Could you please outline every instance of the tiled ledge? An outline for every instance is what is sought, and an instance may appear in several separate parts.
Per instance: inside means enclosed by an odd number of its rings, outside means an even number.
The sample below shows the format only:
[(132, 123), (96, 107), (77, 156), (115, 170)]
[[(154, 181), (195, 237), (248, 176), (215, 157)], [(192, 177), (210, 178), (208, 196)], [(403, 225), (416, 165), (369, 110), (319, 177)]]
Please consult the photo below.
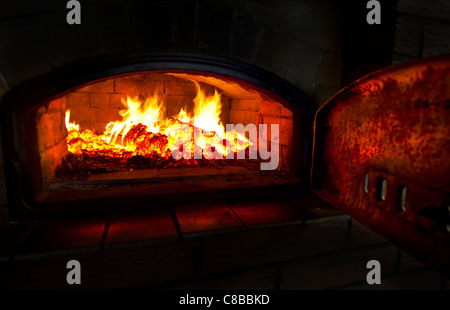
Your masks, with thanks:
[[(150, 285), (158, 287), (174, 281), (207, 278), (240, 270), (283, 263), (374, 244), (386, 244), (385, 240), (368, 230), (344, 214), (314, 196), (303, 196), (286, 199), (272, 200), (249, 200), (232, 203), (217, 201), (173, 206), (163, 209), (136, 210), (95, 217), (76, 217), (23, 222), (10, 222), (0, 233), (0, 288), (59, 289), (103, 289), (136, 287)], [(67, 261), (77, 259), (82, 265), (82, 284), (76, 287), (66, 284)]]

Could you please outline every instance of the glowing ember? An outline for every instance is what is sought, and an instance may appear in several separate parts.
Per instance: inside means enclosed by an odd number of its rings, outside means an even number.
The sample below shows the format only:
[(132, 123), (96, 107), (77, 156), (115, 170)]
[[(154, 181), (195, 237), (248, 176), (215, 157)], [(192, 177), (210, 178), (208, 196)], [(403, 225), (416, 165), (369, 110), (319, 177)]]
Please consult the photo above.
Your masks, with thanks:
[[(70, 122), (70, 109), (66, 111), (66, 117), (65, 122), (68, 133), (67, 144), (69, 152), (78, 155), (97, 155), (118, 158), (127, 158), (138, 155), (146, 157), (152, 157), (156, 155), (167, 160), (171, 156), (176, 159), (187, 158), (205, 158), (209, 159), (226, 157), (230, 152), (234, 153), (240, 150), (248, 148), (251, 144), (248, 139), (236, 132), (226, 132), (224, 127), (220, 121), (221, 108), (220, 95), (216, 90), (213, 96), (207, 96), (197, 83), (194, 81), (197, 91), (197, 95), (194, 100), (194, 114), (191, 115), (181, 108), (178, 114), (169, 118), (163, 119), (164, 108), (163, 103), (156, 94), (142, 102), (135, 98), (122, 99), (122, 103), (128, 109), (119, 111), (123, 120), (109, 123), (102, 135), (97, 135), (89, 130), (80, 131), (79, 125), (74, 122)], [(227, 140), (232, 147), (227, 149)]]

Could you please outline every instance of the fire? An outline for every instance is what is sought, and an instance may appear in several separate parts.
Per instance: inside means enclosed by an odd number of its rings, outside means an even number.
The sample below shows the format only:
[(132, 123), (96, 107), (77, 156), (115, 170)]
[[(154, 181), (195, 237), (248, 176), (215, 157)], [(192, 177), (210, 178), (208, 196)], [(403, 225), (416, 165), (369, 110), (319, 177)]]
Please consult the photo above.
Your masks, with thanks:
[[(165, 111), (163, 103), (156, 93), (143, 102), (137, 98), (122, 99), (122, 103), (126, 109), (119, 112), (122, 117), (120, 121), (110, 122), (102, 135), (97, 135), (88, 129), (81, 132), (79, 125), (74, 122), (70, 122), (70, 108), (66, 112), (65, 122), (68, 133), (66, 140), (69, 152), (75, 154), (100, 155), (119, 158), (127, 158), (138, 155), (146, 157), (157, 156), (167, 159), (177, 153), (183, 152), (183, 158), (225, 158), (230, 152), (234, 153), (251, 145), (248, 139), (236, 132), (226, 132), (220, 118), (222, 107), (220, 100), (221, 96), (216, 89), (213, 96), (207, 96), (197, 82), (193, 81), (196, 87), (197, 94), (194, 100), (194, 108), (193, 115), (182, 109), (175, 115), (169, 118), (163, 118)], [(227, 141), (233, 148), (226, 148)]]

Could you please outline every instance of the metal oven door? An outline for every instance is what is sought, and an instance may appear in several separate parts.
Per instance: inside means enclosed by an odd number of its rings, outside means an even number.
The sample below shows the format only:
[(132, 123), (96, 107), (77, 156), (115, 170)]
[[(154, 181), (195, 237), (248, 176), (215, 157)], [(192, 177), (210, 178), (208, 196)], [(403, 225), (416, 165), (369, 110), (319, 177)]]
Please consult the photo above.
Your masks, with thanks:
[(332, 97), (316, 114), (314, 130), (314, 151), (311, 175), (313, 191), (318, 195), (420, 260), (449, 276), (450, 272), (450, 56), (442, 56), (405, 63), (375, 72), (351, 84)]

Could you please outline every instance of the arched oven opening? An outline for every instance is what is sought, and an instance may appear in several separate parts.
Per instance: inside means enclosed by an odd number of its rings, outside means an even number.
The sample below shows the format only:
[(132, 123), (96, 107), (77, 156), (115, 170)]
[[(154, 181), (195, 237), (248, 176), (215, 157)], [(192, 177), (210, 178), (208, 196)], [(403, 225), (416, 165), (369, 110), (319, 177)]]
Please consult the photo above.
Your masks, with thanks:
[(18, 213), (47, 214), (70, 210), (74, 211), (132, 205), (159, 206), (166, 202), (207, 200), (221, 198), (259, 196), (283, 193), (289, 195), (308, 191), (308, 177), (313, 106), (309, 98), (287, 82), (261, 69), (237, 62), (217, 58), (197, 59), (187, 56), (170, 57), (166, 56), (105, 64), (102, 68), (79, 65), (62, 70), (23, 86), (7, 98), (6, 132), (12, 133), (6, 137), (11, 156), (16, 156), (17, 165), (11, 166), (10, 196), (15, 198)]

